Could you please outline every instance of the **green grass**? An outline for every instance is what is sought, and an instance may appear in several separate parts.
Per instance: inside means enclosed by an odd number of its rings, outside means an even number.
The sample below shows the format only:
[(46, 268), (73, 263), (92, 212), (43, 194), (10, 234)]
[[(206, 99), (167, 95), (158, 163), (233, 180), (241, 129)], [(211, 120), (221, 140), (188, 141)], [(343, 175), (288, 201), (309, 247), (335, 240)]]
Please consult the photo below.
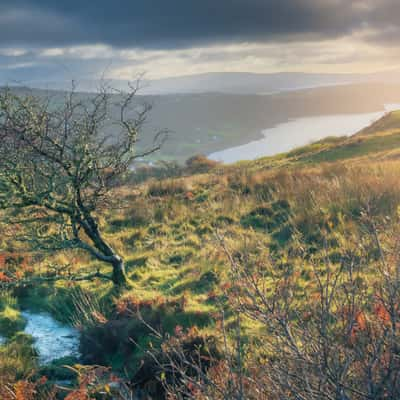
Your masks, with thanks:
[[(376, 217), (395, 221), (400, 203), (400, 161), (391, 156), (400, 149), (400, 134), (393, 131), (396, 121), (400, 122), (400, 114), (394, 113), (379, 123), (380, 131), (364, 133), (351, 137), (329, 138), (282, 155), (213, 169), (209, 173), (158, 182), (148, 181), (137, 187), (116, 188), (116, 198), (125, 199), (124, 208), (118, 211), (109, 211), (98, 221), (108, 239), (125, 259), (132, 288), (121, 293), (113, 290), (111, 284), (101, 281), (73, 284), (64, 282), (27, 289), (19, 294), (21, 305), (49, 311), (57, 318), (80, 326), (94, 363), (108, 363), (117, 371), (135, 371), (152, 339), (151, 333), (135, 316), (139, 308), (145, 320), (157, 329), (172, 335), (177, 327), (190, 328), (196, 325), (200, 335), (217, 334), (215, 329), (221, 309), (226, 305), (226, 288), (231, 282), (229, 262), (218, 238), (222, 236), (234, 255), (249, 253), (249, 267), (260, 257), (276, 262), (277, 266), (289, 266), (292, 272), (299, 275), (300, 292), (310, 291), (309, 282), (314, 262), (320, 265), (327, 256), (336, 265), (349, 245), (348, 236), (356, 237), (366, 229), (361, 219), (367, 205)], [(11, 332), (22, 329), (17, 303), (11, 296), (0, 300), (0, 329)], [(98, 264), (85, 254), (74, 254), (75, 266), (89, 271), (98, 267), (109, 273), (107, 266)], [(49, 257), (47, 261), (60, 264), (71, 259), (71, 254), (61, 253)], [(244, 322), (246, 330), (256, 332), (260, 327)], [(366, 282), (373, 282), (374, 277), (369, 270), (365, 275)], [(371, 248), (370, 265), (372, 271), (376, 260)], [(226, 319), (227, 326), (234, 322), (228, 312)]]
[(8, 306), (6, 306), (0, 313), (0, 334), (6, 337), (11, 337), (17, 332), (23, 330), (26, 324), (19, 311)]
[(20, 331), (24, 329), (26, 323), (22, 316), (18, 306), (17, 300), (13, 297), (7, 291), (0, 296), (0, 335), (1, 335), (7, 338), (10, 338)]
[(400, 111), (392, 111), (377, 121), (361, 131), (359, 135), (373, 135), (379, 132), (387, 131), (396, 129), (400, 129)]
[(371, 155), (379, 155), (383, 157), (388, 156), (391, 151), (400, 149), (400, 111), (395, 111), (389, 113), (369, 127), (350, 137), (328, 137), (312, 144), (295, 149), (287, 153), (283, 153), (276, 156), (261, 158), (255, 161), (243, 161), (227, 168), (234, 169), (243, 169), (255, 171), (259, 169), (296, 167), (297, 165), (310, 164), (318, 165), (325, 162), (331, 162), (354, 159), (360, 157)]
[(5, 376), (14, 379), (22, 379), (35, 371), (37, 367), (36, 358), (36, 354), (33, 347), (33, 340), (29, 335), (25, 335), (22, 331), (26, 325), (26, 321), (22, 317), (19, 308), (17, 299), (11, 295), (12, 294), (6, 291), (0, 295), (0, 335), (6, 339), (6, 343), (0, 346), (0, 387)]
[(36, 354), (33, 348), (33, 342), (31, 337), (22, 333), (18, 333), (3, 346), (0, 346), (0, 386), (1, 384), (1, 378), (11, 375), (16, 379), (21, 379), (27, 377), (37, 369)]
[(384, 136), (370, 136), (357, 139), (353, 139), (338, 146), (317, 152), (316, 154), (312, 154), (304, 159), (304, 161), (313, 163), (330, 162), (352, 158), (365, 156), (369, 154), (382, 152), (394, 149), (400, 147), (400, 132)]

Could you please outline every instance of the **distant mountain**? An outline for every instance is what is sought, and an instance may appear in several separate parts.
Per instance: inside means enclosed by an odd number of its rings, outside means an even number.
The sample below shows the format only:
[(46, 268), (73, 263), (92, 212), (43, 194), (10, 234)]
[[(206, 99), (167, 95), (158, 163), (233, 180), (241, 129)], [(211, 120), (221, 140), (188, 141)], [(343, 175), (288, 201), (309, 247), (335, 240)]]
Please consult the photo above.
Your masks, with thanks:
[[(238, 73), (230, 72), (220, 72), (174, 77), (155, 80), (143, 80), (141, 94), (148, 95), (189, 94), (212, 93), (237, 94), (267, 94), (322, 87), (364, 83), (400, 83), (400, 70), (370, 74), (327, 74), (305, 73), (290, 73), (292, 72), (261, 74), (242, 72)], [(70, 81), (60, 82), (36, 80), (28, 83), (30, 87), (50, 89), (67, 90), (72, 86)], [(93, 92), (99, 87), (99, 82), (92, 80), (77, 80), (80, 91)], [(124, 90), (129, 82), (123, 80), (107, 80), (107, 84), (111, 87)]]
[(187, 93), (196, 93), (213, 92), (233, 94), (268, 94), (285, 91), (289, 91), (324, 86), (330, 86), (354, 83), (363, 81), (363, 77), (355, 74), (319, 74), (297, 73), (279, 73), (265, 74), (243, 73), (208, 73), (199, 75), (185, 76), (149, 81), (144, 89), (148, 94)]
[(145, 83), (144, 92), (148, 94), (197, 93), (214, 92), (232, 94), (265, 94), (321, 87), (363, 83), (400, 83), (400, 70), (387, 71), (369, 74), (326, 74), (304, 73), (274, 73), (266, 74), (244, 73), (213, 73), (176, 77), (150, 81)]

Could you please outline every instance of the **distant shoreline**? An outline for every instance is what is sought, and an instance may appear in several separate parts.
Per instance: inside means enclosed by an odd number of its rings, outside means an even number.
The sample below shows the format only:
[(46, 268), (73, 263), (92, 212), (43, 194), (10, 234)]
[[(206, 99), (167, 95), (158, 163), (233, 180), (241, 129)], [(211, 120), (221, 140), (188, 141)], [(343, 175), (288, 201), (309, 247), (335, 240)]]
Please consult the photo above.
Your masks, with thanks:
[(381, 118), (388, 112), (396, 109), (400, 109), (400, 104), (385, 104), (382, 110), (370, 113), (356, 113), (324, 115), (291, 119), (261, 131), (261, 137), (251, 140), (246, 143), (229, 147), (225, 149), (208, 154), (208, 158), (225, 163), (233, 163), (238, 161), (253, 160), (258, 158), (278, 155), (309, 144), (314, 141), (321, 140), (329, 136), (349, 136), (355, 134), (371, 125)]

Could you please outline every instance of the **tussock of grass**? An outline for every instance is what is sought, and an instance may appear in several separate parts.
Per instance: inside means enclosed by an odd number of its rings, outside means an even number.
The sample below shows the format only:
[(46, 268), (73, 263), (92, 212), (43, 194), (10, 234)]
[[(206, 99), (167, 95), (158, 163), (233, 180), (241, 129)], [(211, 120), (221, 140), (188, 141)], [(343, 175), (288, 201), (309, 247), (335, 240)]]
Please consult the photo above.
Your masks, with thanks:
[(25, 322), (19, 311), (8, 306), (6, 306), (0, 313), (0, 334), (7, 337), (13, 336), (17, 332), (23, 330), (25, 326)]
[(21, 379), (29, 376), (37, 368), (36, 357), (37, 356), (33, 348), (33, 343), (32, 338), (24, 334), (20, 333), (17, 334), (3, 346), (0, 346), (0, 386), (2, 383), (2, 378), (9, 377), (10, 381)]
[(0, 335), (9, 338), (13, 336), (18, 332), (24, 329), (26, 323), (21, 314), (18, 308), (18, 304), (16, 299), (9, 293), (5, 291), (0, 297)]

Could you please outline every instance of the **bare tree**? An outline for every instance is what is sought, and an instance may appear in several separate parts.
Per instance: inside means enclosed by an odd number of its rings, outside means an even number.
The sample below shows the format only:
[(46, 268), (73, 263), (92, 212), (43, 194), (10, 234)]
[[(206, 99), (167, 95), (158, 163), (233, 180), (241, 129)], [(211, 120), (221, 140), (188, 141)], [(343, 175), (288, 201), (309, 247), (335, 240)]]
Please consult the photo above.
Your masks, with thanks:
[(76, 280), (97, 277), (112, 280), (116, 286), (127, 284), (123, 259), (110, 245), (99, 228), (98, 216), (104, 208), (110, 206), (110, 195), (113, 188), (130, 168), (135, 159), (151, 154), (159, 149), (165, 136), (163, 132), (158, 132), (150, 148), (140, 153), (136, 151), (138, 135), (151, 108), (148, 104), (136, 105), (134, 101), (138, 88), (132, 85), (128, 93), (116, 93), (103, 88), (94, 96), (84, 96), (73, 89), (61, 99), (57, 97), (36, 97), (32, 95), (19, 95), (9, 89), (4, 89), (0, 94), (0, 208), (13, 210), (13, 216), (24, 217), (24, 233), (31, 227), (29, 234), (23, 237), (36, 249), (53, 252), (63, 250), (80, 249), (89, 253), (96, 259), (112, 266), (112, 275), (101, 274), (99, 270), (85, 276), (77, 276)]

